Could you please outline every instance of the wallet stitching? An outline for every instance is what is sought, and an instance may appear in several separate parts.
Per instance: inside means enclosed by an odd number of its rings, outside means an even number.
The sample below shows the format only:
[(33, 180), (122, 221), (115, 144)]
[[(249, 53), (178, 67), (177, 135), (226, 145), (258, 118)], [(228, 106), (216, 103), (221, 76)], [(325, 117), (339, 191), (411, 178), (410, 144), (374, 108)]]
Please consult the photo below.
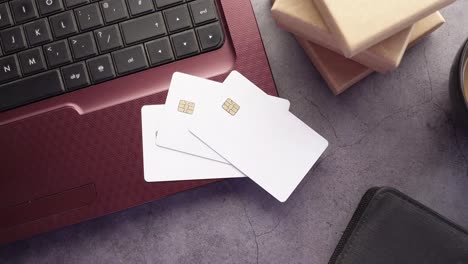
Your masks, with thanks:
[(362, 226), (367, 223), (368, 217), (367, 211), (375, 207), (375, 202), (382, 198), (382, 196), (388, 193), (396, 197), (405, 201), (420, 210), (427, 215), (434, 216), (436, 221), (443, 224), (447, 224), (450, 228), (448, 229), (451, 233), (455, 233), (456, 230), (458, 234), (459, 233), (465, 233), (452, 223), (446, 220), (441, 218), (441, 216), (435, 213), (430, 209), (421, 204), (417, 203), (410, 198), (398, 194), (393, 191), (386, 191), (376, 195), (372, 202), (364, 212), (360, 222), (359, 221), (354, 231), (349, 238), (347, 246), (343, 249), (342, 254), (337, 263), (343, 263), (342, 259), (344, 259), (348, 254), (350, 249), (352, 248), (356, 238), (359, 236)]
[(366, 211), (371, 209), (371, 208), (375, 206), (375, 201), (379, 200), (380, 198), (378, 194), (373, 200), (367, 209), (365, 210), (361, 219), (358, 223), (354, 231), (351, 235), (345, 248), (343, 249), (341, 257), (340, 256), (337, 262), (338, 263), (343, 263), (342, 258), (343, 260), (347, 256), (349, 251), (353, 246), (355, 239), (359, 236), (362, 225), (366, 224), (367, 222), (368, 214), (367, 216)]

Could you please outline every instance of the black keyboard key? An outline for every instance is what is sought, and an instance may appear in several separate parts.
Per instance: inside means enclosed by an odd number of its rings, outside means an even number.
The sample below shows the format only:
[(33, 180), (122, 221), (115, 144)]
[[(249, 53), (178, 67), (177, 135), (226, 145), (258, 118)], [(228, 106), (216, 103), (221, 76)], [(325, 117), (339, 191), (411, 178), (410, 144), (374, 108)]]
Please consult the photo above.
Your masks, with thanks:
[(91, 2), (88, 0), (65, 0), (65, 5), (66, 3), (67, 8), (70, 8), (82, 5), (89, 3)]
[(49, 18), (53, 33), (56, 38), (61, 38), (72, 35), (78, 32), (78, 31), (75, 19), (73, 13), (73, 11), (67, 11), (63, 13), (62, 13), (52, 16)]
[(154, 66), (169, 62), (174, 60), (174, 56), (173, 54), (171, 45), (168, 37), (164, 37), (147, 43), (145, 44), (146, 46), (147, 52), (149, 56), (150, 63), (153, 67)]
[(147, 68), (148, 68), (148, 64), (143, 46), (144, 45), (138, 45), (132, 47), (116, 51), (112, 53), (117, 71), (118, 75), (123, 75)]
[(59, 71), (55, 70), (36, 75), (0, 86), (0, 111), (2, 111), (26, 104), (32, 102), (45, 98), (60, 94), (64, 91), (64, 89)]
[(0, 28), (11, 26), (13, 23), (8, 3), (1, 3), (0, 6)]
[(75, 9), (75, 14), (81, 31), (83, 31), (101, 26), (103, 25), (103, 21), (99, 7), (97, 3)]
[(187, 5), (182, 5), (164, 11), (164, 15), (167, 23), (168, 28), (170, 32), (174, 32), (178, 31), (192, 27), (192, 25), (190, 15), (188, 10)]
[(64, 6), (62, 0), (36, 0), (37, 6), (38, 4), (39, 13), (43, 16), (55, 13), (64, 10)]
[(159, 8), (163, 8), (173, 5), (178, 4), (183, 2), (183, 0), (155, 0), (156, 6)]
[(195, 54), (199, 53), (199, 48), (198, 46), (196, 37), (193, 30), (188, 30), (190, 31), (187, 31), (172, 35), (171, 38), (177, 58), (181, 58), (189, 56)]
[(196, 29), (200, 43), (202, 51), (206, 51), (214, 49), (220, 46), (223, 42), (223, 35), (222, 30), (220, 25), (217, 21), (216, 23), (211, 24), (200, 27)]
[(151, 39), (155, 37), (164, 35), (166, 34), (166, 30), (162, 16), (160, 12), (156, 12), (148, 15), (123, 22), (121, 24), (122, 33), (126, 43), (130, 44)]
[(96, 30), (95, 32), (95, 36), (97, 40), (98, 45), (101, 52), (105, 52), (119, 48), (123, 47), (123, 44), (119, 29), (117, 25), (113, 25), (108, 27)]
[(198, 25), (208, 22), (213, 21), (217, 19), (217, 13), (216, 8), (214, 2), (214, 0), (196, 0), (196, 1), (189, 3), (189, 5), (193, 19), (194, 23)]
[(66, 88), (69, 91), (79, 89), (90, 85), (91, 84), (85, 62), (81, 62), (74, 64), (63, 67), (62, 68), (62, 73), (64, 80)]
[(9, 53), (18, 51), (26, 48), (27, 46), (23, 30), (21, 26), (16, 26), (18, 27), (10, 28), (6, 29), (2, 31), (0, 31), (0, 38), (2, 42), (4, 51), (5, 53)]
[(18, 79), (21, 75), (21, 74), (18, 62), (16, 55), (13, 55), (1, 58), (0, 59), (0, 83), (2, 83), (16, 79)]
[(127, 0), (128, 3), (131, 15), (134, 16), (154, 11), (154, 6), (152, 0)]
[(92, 81), (95, 83), (101, 82), (115, 78), (115, 72), (110, 55), (108, 54), (107, 54), (102, 56), (90, 59), (87, 62), (88, 67), (91, 77)]
[(71, 37), (69, 40), (73, 55), (76, 61), (85, 58), (97, 55), (98, 53), (94, 38), (92, 32), (88, 32), (77, 36)]
[(123, 0), (106, 0), (101, 2), (100, 1), (101, 8), (103, 12), (106, 23), (110, 23), (121, 20), (127, 18), (128, 18), (128, 13), (126, 7), (126, 6)]
[(34, 0), (14, 0), (10, 2), (10, 4), (14, 18), (17, 24), (18, 23), (22, 23), (26, 21), (31, 20), (35, 18), (38, 18), (38, 13), (35, 5)]
[(46, 70), (46, 64), (42, 51), (40, 47), (38, 47), (33, 49), (27, 50), (18, 54), (19, 60), (22, 67), (23, 73), (26, 75), (37, 73)]
[(24, 26), (26, 35), (30, 46), (34, 46), (46, 43), (52, 41), (52, 35), (49, 26), (49, 24), (46, 18), (38, 20), (37, 20), (27, 24)]
[(44, 45), (44, 51), (49, 67), (53, 68), (59, 66), (73, 62), (72, 61), (72, 59), (70, 51), (68, 45), (67, 40), (62, 40), (60, 41), (59, 41)]

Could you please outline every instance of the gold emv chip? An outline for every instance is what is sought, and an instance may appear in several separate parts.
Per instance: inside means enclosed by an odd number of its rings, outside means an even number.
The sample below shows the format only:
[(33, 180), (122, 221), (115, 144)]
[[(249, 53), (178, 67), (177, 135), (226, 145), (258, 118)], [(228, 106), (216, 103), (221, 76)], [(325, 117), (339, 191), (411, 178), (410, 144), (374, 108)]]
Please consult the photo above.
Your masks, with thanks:
[(233, 99), (228, 98), (223, 104), (222, 107), (224, 110), (233, 116), (239, 111), (240, 107), (237, 103), (232, 100)]
[(178, 107), (178, 111), (183, 113), (190, 114), (190, 115), (193, 114), (195, 106), (195, 103), (189, 101), (181, 100), (180, 99)]

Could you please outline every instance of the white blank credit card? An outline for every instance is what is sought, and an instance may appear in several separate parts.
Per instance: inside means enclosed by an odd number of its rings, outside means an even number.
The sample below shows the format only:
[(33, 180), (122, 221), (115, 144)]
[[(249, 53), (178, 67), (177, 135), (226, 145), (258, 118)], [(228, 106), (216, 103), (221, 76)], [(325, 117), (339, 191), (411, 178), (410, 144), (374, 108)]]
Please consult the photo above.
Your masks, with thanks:
[(191, 155), (161, 147), (156, 145), (156, 137), (163, 111), (164, 105), (153, 105), (151, 106), (144, 106), (141, 111), (142, 117), (143, 158), (144, 162), (144, 177), (147, 182), (173, 181), (188, 180), (246, 177), (231, 165)]
[(263, 188), (281, 202), (286, 201), (291, 194), (328, 146), (328, 142), (321, 136), (288, 111), (271, 111), (271, 105), (265, 97), (252, 96), (254, 88), (246, 78), (239, 74), (234, 74), (224, 82), (225, 86), (217, 96), (197, 109), (198, 113), (190, 123), (189, 130), (198, 138)]
[[(226, 160), (197, 139), (188, 131), (188, 126), (198, 114), (198, 109), (208, 103), (224, 89), (221, 83), (181, 73), (174, 73), (169, 90), (161, 120), (160, 127), (156, 143), (160, 146), (180, 151), (213, 160), (230, 164)], [(290, 104), (287, 100), (276, 97), (269, 96), (258, 88), (249, 95), (251, 96), (264, 98), (269, 104), (270, 109), (279, 109), (285, 112), (288, 111)]]

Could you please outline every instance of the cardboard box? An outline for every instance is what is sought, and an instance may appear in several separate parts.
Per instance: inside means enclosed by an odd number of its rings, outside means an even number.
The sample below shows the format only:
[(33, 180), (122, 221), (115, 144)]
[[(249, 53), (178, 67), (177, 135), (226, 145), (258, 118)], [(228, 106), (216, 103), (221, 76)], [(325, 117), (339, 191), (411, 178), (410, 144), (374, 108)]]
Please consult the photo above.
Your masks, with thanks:
[[(296, 35), (325, 47), (336, 52), (340, 53), (341, 51), (337, 38), (332, 33), (321, 16), (313, 1), (314, 0), (275, 0), (272, 9), (272, 15), (279, 26)], [(407, 47), (411, 31), (411, 27), (409, 27), (353, 57), (352, 59), (368, 67), (380, 72), (386, 72), (395, 69), (399, 64)]]
[(348, 58), (353, 56), (386, 39), (429, 15), (455, 1), (453, 0), (352, 0), (313, 0), (325, 21), (338, 41), (342, 52)]
[[(343, 56), (313, 43), (297, 37), (299, 42), (306, 52), (311, 60), (326, 82), (334, 94), (336, 95), (341, 93), (357, 82), (363, 79), (375, 71)], [(421, 20), (415, 24), (408, 47), (412, 47), (424, 37), (428, 35), (444, 24), (445, 20), (439, 12), (437, 12)]]

